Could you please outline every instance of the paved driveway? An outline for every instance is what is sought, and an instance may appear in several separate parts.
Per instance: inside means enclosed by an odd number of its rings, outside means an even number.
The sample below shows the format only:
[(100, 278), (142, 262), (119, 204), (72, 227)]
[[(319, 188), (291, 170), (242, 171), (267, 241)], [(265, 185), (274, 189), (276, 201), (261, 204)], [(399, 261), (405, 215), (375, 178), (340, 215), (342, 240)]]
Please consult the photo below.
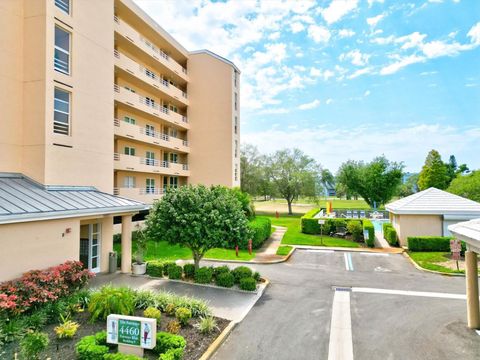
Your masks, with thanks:
[(288, 263), (272, 265), (257, 265), (251, 266), (270, 279), (271, 283), (265, 293), (242, 322), (235, 329), (214, 356), (214, 360), (323, 359), (473, 359), (480, 359), (480, 336), (473, 331), (466, 329), (465, 279), (428, 274), (417, 270), (401, 255), (298, 250)]

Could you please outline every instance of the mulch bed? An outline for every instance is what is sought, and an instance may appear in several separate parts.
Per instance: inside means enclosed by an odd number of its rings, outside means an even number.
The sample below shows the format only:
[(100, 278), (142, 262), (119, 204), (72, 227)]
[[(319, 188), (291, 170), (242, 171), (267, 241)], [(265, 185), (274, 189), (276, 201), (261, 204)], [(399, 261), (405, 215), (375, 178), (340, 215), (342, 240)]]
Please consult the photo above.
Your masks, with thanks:
[[(106, 321), (98, 321), (94, 323), (89, 322), (89, 312), (83, 312), (75, 315), (72, 320), (76, 321), (81, 325), (73, 339), (66, 339), (58, 340), (54, 331), (54, 327), (58, 324), (47, 325), (42, 331), (48, 333), (50, 340), (50, 344), (47, 350), (41, 354), (40, 359), (63, 360), (77, 359), (75, 352), (75, 345), (83, 336), (92, 335), (99, 331), (106, 330)], [(184, 354), (183, 360), (198, 360), (210, 345), (226, 327), (230, 321), (220, 318), (216, 318), (218, 329), (207, 335), (202, 335), (194, 325), (199, 322), (199, 319), (193, 318), (188, 326), (182, 327), (179, 334), (185, 338), (187, 345)], [(18, 342), (4, 344), (4, 348), (0, 350), (0, 359), (15, 359), (15, 353), (20, 351)], [(166, 331), (167, 323), (176, 318), (162, 313), (161, 319), (157, 326), (157, 331)], [(159, 358), (153, 352), (146, 350), (144, 358), (157, 360)], [(138, 309), (135, 313), (136, 316), (142, 316), (142, 311)]]

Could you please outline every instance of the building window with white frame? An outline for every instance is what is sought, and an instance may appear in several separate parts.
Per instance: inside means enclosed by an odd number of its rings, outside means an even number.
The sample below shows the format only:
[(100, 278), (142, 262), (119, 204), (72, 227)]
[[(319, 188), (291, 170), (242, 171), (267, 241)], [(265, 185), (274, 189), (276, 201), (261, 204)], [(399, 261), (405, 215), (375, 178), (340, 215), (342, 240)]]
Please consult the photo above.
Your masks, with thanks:
[(155, 179), (151, 178), (147, 178), (146, 181), (146, 194), (154, 194), (155, 192)]
[(125, 146), (124, 149), (124, 154), (127, 155), (131, 156), (135, 156), (135, 148), (133, 147)]
[(57, 8), (58, 8), (67, 14), (70, 15), (70, 0), (55, 0), (55, 4)]
[(124, 179), (124, 188), (135, 188), (135, 184), (136, 180), (134, 176), (125, 176)]
[(178, 186), (178, 177), (176, 176), (172, 176), (168, 179), (170, 179), (170, 187), (175, 188), (179, 187)]
[(134, 125), (136, 124), (136, 119), (129, 116), (124, 116), (124, 121), (127, 123)]
[(237, 134), (238, 132), (238, 118), (236, 115), (234, 118), (234, 133)]
[(237, 87), (238, 75), (238, 73), (235, 69), (234, 72), (234, 84), (235, 88)]
[(237, 110), (238, 110), (238, 95), (235, 91), (234, 98), (234, 109)]
[(71, 35), (69, 32), (58, 26), (55, 26), (55, 40), (54, 63), (54, 69), (60, 72), (65, 74), (70, 75), (70, 51)]
[(70, 108), (71, 96), (70, 92), (58, 88), (54, 88), (54, 125), (53, 129), (54, 133), (65, 135), (70, 135)]

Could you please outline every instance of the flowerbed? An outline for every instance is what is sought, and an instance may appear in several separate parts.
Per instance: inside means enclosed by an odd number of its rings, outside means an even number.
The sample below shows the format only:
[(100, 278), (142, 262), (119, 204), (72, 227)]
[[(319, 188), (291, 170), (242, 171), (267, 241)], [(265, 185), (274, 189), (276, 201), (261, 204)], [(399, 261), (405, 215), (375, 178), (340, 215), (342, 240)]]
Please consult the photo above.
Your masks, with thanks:
[[(232, 270), (227, 266), (211, 267), (200, 267), (197, 271), (193, 264), (186, 264), (182, 267), (170, 262), (151, 261), (147, 263), (147, 275), (155, 277), (166, 277), (175, 280), (180, 280), (202, 284), (214, 284), (220, 287), (230, 288), (236, 285), (239, 289), (247, 291), (255, 291), (259, 282), (261, 281), (261, 277), (258, 272), (254, 272), (249, 268), (245, 266), (241, 266), (237, 267)], [(248, 278), (250, 280), (240, 281), (244, 278)]]

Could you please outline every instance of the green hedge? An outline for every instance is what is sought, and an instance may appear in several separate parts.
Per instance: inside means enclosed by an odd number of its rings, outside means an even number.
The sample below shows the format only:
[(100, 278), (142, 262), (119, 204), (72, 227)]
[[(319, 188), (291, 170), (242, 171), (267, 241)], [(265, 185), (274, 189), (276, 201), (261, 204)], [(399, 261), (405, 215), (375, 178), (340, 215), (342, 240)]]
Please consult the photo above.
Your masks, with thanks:
[[(252, 248), (256, 249), (261, 247), (266, 240), (270, 237), (271, 231), (271, 220), (266, 217), (257, 217), (249, 221), (249, 228), (253, 231), (252, 240)], [(240, 248), (244, 249), (248, 249), (248, 243), (244, 244), (241, 244)]]
[(163, 277), (164, 266), (164, 262), (157, 260), (152, 260), (147, 262), (146, 274), (147, 274), (154, 277)]
[[(450, 241), (453, 237), (427, 236), (416, 236), (407, 238), (408, 248), (411, 251), (423, 251), (427, 252), (431, 251), (440, 252), (450, 252)], [(466, 251), (466, 246), (464, 242), (462, 242), (462, 252)]]
[(323, 234), (329, 234), (336, 231), (340, 227), (347, 227), (348, 223), (352, 221), (356, 221), (363, 224), (364, 219), (354, 218), (314, 218), (314, 216), (321, 210), (317, 209), (313, 209), (305, 214), (301, 219), (301, 227), (302, 233), (309, 234), (320, 234), (320, 226), (318, 223), (319, 219), (325, 220), (325, 224), (322, 226), (322, 230)]
[(313, 209), (309, 211), (306, 214), (301, 217), (301, 229), (302, 233), (309, 234), (319, 234), (320, 232), (320, 227), (318, 223), (318, 219), (313, 218), (320, 210), (321, 209)]
[(365, 240), (366, 245), (369, 247), (374, 247), (375, 235), (375, 231), (373, 223), (369, 220), (367, 219), (363, 219), (363, 227), (364, 233), (367, 232), (368, 234), (368, 236), (364, 238)]
[(392, 246), (397, 246), (398, 244), (398, 238), (397, 233), (395, 229), (391, 223), (383, 223), (383, 235), (386, 241)]

